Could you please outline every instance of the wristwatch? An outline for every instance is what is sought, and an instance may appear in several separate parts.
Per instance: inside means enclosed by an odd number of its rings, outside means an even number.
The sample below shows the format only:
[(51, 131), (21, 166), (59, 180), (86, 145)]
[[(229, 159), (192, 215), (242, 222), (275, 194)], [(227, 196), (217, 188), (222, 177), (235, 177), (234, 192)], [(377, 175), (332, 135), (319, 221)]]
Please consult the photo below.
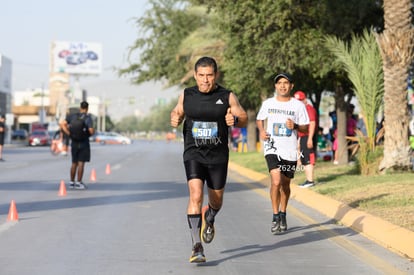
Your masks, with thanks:
[(234, 116), (234, 122), (233, 126), (236, 126), (238, 123), (238, 117), (236, 116)]

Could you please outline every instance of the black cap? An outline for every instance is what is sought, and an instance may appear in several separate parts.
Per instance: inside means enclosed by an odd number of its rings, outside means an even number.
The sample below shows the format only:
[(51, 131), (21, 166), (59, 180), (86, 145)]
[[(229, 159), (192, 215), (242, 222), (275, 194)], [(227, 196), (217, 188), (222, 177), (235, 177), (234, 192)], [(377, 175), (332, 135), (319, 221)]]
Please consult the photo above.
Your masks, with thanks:
[(293, 83), (293, 79), (292, 76), (287, 73), (281, 73), (277, 75), (276, 76), (274, 79), (274, 83), (278, 83), (277, 82), (280, 78), (284, 78), (288, 80), (289, 82)]

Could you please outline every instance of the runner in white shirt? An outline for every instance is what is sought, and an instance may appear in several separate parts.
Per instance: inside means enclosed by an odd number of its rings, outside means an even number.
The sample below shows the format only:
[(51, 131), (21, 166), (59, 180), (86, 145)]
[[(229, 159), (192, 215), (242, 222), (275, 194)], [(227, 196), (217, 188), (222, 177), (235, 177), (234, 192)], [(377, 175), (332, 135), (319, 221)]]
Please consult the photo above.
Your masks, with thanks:
[[(296, 165), (298, 157), (297, 148), (297, 131), (306, 132), (308, 128), (309, 120), (305, 105), (301, 102), (290, 95), (290, 93), (294, 86), (292, 78), (289, 74), (281, 73), (276, 76), (274, 80), (275, 90), (275, 96), (264, 101), (257, 116), (256, 122), (259, 132), (260, 139), (264, 141), (264, 153), (271, 179), (270, 194), (273, 212), (273, 217), (271, 231), (274, 235), (287, 230), (286, 214), (286, 210), (290, 194), (290, 182), (293, 177), (296, 170)], [(267, 123), (265, 130), (265, 119)]]

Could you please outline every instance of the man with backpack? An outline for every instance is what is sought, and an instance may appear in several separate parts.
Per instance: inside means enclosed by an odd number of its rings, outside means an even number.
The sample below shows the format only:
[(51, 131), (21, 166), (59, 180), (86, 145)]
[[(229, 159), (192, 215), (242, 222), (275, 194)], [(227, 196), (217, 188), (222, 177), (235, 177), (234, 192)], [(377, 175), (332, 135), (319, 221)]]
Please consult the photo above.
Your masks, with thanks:
[[(72, 163), (70, 171), (70, 181), (69, 188), (80, 189), (87, 189), (86, 185), (82, 181), (85, 162), (89, 162), (91, 157), (90, 148), (89, 137), (94, 134), (93, 122), (91, 117), (88, 113), (88, 108), (89, 104), (85, 101), (80, 103), (80, 112), (67, 115), (66, 119), (60, 124), (61, 128), (71, 139), (71, 149)], [(77, 174), (77, 179), (75, 182), (75, 177)]]

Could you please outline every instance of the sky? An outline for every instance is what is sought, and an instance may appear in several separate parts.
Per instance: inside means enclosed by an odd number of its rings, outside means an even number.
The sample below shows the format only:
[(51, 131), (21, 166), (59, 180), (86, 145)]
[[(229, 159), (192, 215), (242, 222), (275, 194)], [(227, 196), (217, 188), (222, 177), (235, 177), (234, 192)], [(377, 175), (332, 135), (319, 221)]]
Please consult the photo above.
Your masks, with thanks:
[[(53, 0), (38, 0), (34, 1), (22, 0), (6, 0), (1, 2), (0, 13), (0, 54), (12, 60), (12, 91), (18, 91), (43, 87), (47, 87), (49, 75), (49, 50), (52, 41), (89, 42), (102, 44), (103, 59), (103, 72), (98, 76), (84, 76), (79, 79), (79, 85), (88, 91), (88, 95), (104, 97), (109, 104), (109, 115), (113, 116), (115, 120), (132, 113), (147, 113), (149, 109), (158, 98), (168, 98), (177, 96), (177, 89), (163, 89), (163, 84), (158, 82), (150, 82), (139, 85), (131, 85), (129, 80), (125, 78), (120, 79), (111, 67), (126, 67), (127, 63), (128, 47), (132, 45), (138, 36), (138, 32), (134, 18), (140, 18), (149, 6), (148, 1), (144, 0), (120, 0), (116, 1), (86, 0), (59, 1)], [(132, 95), (136, 100), (135, 106), (130, 106), (127, 102)]]

